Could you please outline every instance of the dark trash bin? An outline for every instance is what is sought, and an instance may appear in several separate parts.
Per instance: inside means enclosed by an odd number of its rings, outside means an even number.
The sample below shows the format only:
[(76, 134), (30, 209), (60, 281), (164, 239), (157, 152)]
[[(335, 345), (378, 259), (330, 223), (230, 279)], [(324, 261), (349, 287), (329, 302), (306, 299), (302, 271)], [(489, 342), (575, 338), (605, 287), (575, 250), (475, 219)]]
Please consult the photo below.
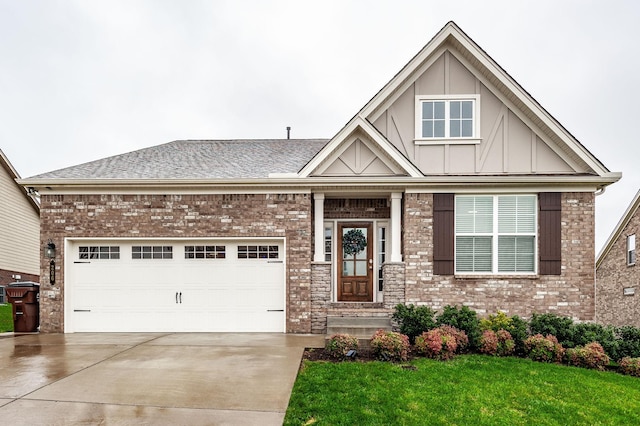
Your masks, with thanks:
[(37, 332), (39, 325), (39, 284), (32, 282), (18, 282), (7, 285), (5, 291), (8, 301), (13, 307), (14, 332)]

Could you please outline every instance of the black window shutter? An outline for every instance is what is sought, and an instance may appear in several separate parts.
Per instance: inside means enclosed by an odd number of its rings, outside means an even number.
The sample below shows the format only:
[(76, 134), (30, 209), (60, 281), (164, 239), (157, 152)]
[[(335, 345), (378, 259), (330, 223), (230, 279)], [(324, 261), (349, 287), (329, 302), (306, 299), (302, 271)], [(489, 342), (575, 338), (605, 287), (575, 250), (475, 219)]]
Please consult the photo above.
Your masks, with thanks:
[(434, 275), (454, 275), (454, 239), (455, 235), (454, 226), (454, 203), (455, 199), (454, 194), (447, 193), (445, 194), (434, 194), (434, 210), (433, 227), (434, 249), (433, 253), (434, 257)]
[(540, 275), (561, 275), (561, 193), (539, 193), (539, 227), (540, 231), (539, 240), (539, 271)]

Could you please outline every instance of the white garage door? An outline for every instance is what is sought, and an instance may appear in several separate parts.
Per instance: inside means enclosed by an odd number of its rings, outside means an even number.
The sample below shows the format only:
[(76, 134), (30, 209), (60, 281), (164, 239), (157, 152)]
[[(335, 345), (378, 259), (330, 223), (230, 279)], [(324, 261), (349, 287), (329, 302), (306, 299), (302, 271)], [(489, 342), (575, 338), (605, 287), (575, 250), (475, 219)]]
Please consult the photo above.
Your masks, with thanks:
[(166, 241), (146, 240), (104, 241), (73, 241), (68, 244), (65, 287), (66, 307), (65, 332), (285, 332), (285, 281), (284, 248), (282, 240), (213, 240), (209, 241), (174, 240)]

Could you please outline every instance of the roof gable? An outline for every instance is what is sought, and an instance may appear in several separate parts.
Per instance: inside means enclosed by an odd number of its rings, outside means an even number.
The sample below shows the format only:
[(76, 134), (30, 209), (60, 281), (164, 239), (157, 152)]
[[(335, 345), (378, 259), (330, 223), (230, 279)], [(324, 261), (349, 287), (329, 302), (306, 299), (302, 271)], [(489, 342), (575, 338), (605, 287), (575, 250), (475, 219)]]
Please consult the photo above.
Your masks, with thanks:
[(355, 117), (300, 171), (299, 177), (320, 176), (406, 176), (419, 177), (423, 176), (421, 172), (377, 131), (368, 121)]
[(597, 269), (608, 254), (614, 245), (616, 243), (631, 220), (638, 212), (640, 205), (640, 189), (636, 194), (618, 223), (604, 245), (597, 257), (596, 264)]
[[(405, 126), (384, 115), (392, 107), (405, 108), (405, 114), (414, 117), (414, 96), (407, 96), (413, 86), (429, 83), (422, 78), (431, 68), (456, 66), (472, 74), (477, 83), (466, 92), (479, 94), (484, 90), (487, 97), (495, 97), (508, 107), (507, 115), (519, 126), (533, 129), (531, 138), (526, 147), (518, 146), (509, 152), (506, 134), (513, 129), (498, 126), (493, 134), (494, 140), (487, 141), (494, 151), (501, 143), (505, 146), (500, 153), (501, 169), (476, 170), (477, 173), (511, 172), (513, 168), (509, 161), (515, 164), (522, 161), (522, 152), (529, 158), (530, 170), (523, 169), (524, 173), (543, 173), (550, 172), (564, 174), (589, 174), (607, 178), (612, 183), (619, 179), (620, 174), (611, 172), (568, 132), (490, 57), (453, 22), (449, 22), (405, 67), (362, 108), (356, 116), (370, 122), (383, 131), (387, 139), (394, 137), (394, 132), (413, 132), (414, 127)], [(465, 159), (471, 168), (478, 169), (481, 161), (486, 161), (489, 152), (476, 152), (456, 146), (454, 150), (457, 159)], [(397, 137), (392, 143), (401, 150), (410, 150), (413, 145), (413, 134), (405, 134)], [(422, 164), (418, 153), (415, 158), (408, 157), (424, 174), (429, 174), (430, 163)], [(444, 166), (434, 168), (434, 174), (457, 173)], [(449, 90), (450, 81), (445, 80), (439, 89), (444, 94), (452, 94)], [(497, 120), (484, 124), (489, 131), (499, 124)], [(424, 149), (423, 157), (433, 158), (433, 150)], [(447, 63), (442, 65), (443, 57), (447, 57)], [(538, 153), (544, 157), (537, 158)], [(504, 134), (504, 140), (499, 139)]]

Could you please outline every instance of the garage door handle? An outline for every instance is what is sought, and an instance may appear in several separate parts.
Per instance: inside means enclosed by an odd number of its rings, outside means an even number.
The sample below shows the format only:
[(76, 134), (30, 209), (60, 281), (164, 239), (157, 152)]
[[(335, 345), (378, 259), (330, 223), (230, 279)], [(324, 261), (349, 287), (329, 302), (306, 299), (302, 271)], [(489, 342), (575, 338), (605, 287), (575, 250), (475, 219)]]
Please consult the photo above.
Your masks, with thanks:
[(176, 292), (175, 297), (175, 301), (177, 305), (178, 303), (178, 292)]
[(182, 294), (180, 291), (179, 296), (179, 303), (182, 304)]

